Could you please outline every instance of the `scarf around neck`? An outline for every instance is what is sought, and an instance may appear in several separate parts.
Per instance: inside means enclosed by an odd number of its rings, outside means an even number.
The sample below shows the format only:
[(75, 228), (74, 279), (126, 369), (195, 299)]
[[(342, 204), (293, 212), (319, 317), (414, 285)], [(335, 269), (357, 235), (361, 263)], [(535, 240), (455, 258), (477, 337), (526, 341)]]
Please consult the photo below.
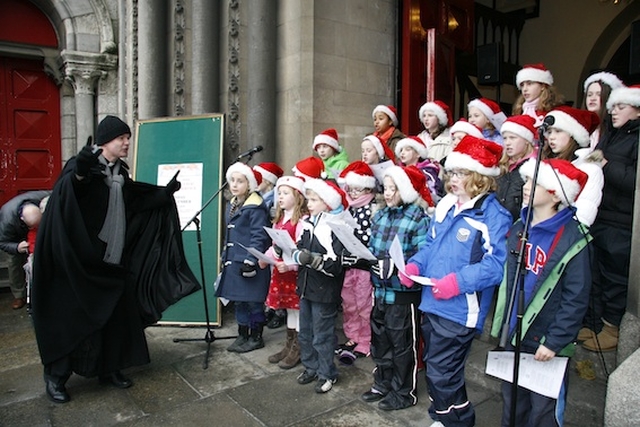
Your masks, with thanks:
[(119, 264), (121, 259), (124, 246), (126, 225), (125, 210), (122, 189), (124, 182), (124, 177), (119, 173), (121, 164), (118, 159), (114, 165), (110, 166), (107, 160), (101, 154), (98, 161), (105, 166), (103, 173), (105, 175), (104, 182), (109, 188), (109, 198), (106, 216), (101, 230), (97, 237), (107, 245), (103, 260), (110, 264)]

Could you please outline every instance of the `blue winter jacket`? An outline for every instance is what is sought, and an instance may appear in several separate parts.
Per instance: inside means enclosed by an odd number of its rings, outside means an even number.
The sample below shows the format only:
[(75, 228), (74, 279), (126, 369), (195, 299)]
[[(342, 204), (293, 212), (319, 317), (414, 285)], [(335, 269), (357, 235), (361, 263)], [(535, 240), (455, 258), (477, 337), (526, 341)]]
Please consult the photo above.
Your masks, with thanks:
[(455, 272), (460, 291), (459, 295), (447, 300), (438, 300), (434, 298), (430, 288), (423, 288), (420, 310), (426, 313), (432, 313), (467, 327), (481, 331), (492, 300), (494, 288), (501, 283), (506, 256), (506, 235), (511, 223), (511, 215), (498, 201), (493, 192), (478, 197), (468, 202), (471, 206), (454, 215), (457, 196), (448, 193), (437, 206), (426, 241), (418, 253), (407, 262), (419, 265), (420, 276), (438, 279)]

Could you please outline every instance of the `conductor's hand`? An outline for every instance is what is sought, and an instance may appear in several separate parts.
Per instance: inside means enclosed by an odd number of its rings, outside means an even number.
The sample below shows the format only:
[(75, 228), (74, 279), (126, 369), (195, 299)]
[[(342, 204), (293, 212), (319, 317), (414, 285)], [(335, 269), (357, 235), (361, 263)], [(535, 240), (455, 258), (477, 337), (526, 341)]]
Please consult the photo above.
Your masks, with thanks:
[(166, 192), (170, 195), (172, 195), (176, 192), (180, 190), (181, 186), (181, 184), (177, 179), (178, 171), (173, 177), (167, 184), (165, 188)]
[(81, 177), (85, 177), (89, 175), (92, 167), (98, 164), (98, 156), (102, 153), (102, 149), (99, 149), (94, 152), (91, 146), (84, 146), (81, 150), (76, 157), (76, 164), (75, 171), (76, 175)]
[(255, 263), (248, 260), (244, 260), (243, 264), (241, 267), (241, 273), (243, 277), (247, 278), (251, 278), (256, 276), (257, 272), (256, 265)]

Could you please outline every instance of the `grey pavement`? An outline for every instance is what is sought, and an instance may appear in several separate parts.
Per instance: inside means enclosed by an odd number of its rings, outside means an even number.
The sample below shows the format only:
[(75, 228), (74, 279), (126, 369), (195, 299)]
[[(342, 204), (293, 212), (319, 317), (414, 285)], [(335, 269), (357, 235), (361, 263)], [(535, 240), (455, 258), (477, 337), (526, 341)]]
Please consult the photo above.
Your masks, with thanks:
[[(285, 328), (265, 331), (266, 348), (240, 355), (225, 351), (231, 341), (220, 338), (234, 334), (235, 328), (232, 313), (223, 312), (223, 326), (215, 329), (216, 340), (212, 343), (208, 369), (202, 369), (207, 344), (203, 341), (174, 343), (173, 338), (204, 338), (207, 328), (151, 327), (146, 330), (152, 360), (149, 365), (129, 369), (124, 373), (134, 381), (134, 387), (124, 390), (98, 384), (98, 380), (72, 375), (66, 386), (73, 400), (66, 404), (53, 404), (45, 396), (41, 365), (30, 319), (26, 310), (11, 310), (12, 295), (4, 289), (0, 293), (0, 426), (204, 426), (428, 426), (432, 423), (427, 412), (429, 404), (423, 372), (419, 374), (419, 403), (414, 407), (398, 411), (386, 412), (360, 400), (360, 395), (370, 387), (373, 364), (370, 359), (358, 359), (354, 367), (339, 366), (339, 379), (330, 392), (320, 395), (314, 392), (313, 384), (303, 386), (296, 383), (296, 376), (304, 369), (300, 366), (285, 371), (266, 361), (269, 355), (278, 351), (284, 340)], [(572, 363), (565, 426), (602, 426), (607, 381), (603, 377), (599, 356), (578, 352)], [(496, 345), (490, 339), (479, 337), (474, 342), (466, 368), (467, 387), (470, 399), (475, 406), (478, 426), (499, 426), (501, 410), (500, 382), (484, 374), (486, 353)], [(589, 357), (598, 366), (598, 377), (590, 382), (575, 374), (575, 362)], [(602, 359), (610, 365), (612, 360), (610, 355)]]

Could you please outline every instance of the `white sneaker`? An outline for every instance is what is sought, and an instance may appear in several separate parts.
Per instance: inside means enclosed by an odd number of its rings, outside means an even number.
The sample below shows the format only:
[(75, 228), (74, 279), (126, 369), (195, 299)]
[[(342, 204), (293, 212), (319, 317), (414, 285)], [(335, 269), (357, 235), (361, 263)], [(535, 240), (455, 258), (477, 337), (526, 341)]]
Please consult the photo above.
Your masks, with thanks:
[(325, 393), (331, 390), (332, 389), (332, 385), (338, 380), (336, 379), (318, 379), (318, 380), (315, 387), (315, 392), (318, 393)]
[(432, 427), (445, 427), (444, 424), (439, 421), (437, 421), (433, 423), (429, 426)]

